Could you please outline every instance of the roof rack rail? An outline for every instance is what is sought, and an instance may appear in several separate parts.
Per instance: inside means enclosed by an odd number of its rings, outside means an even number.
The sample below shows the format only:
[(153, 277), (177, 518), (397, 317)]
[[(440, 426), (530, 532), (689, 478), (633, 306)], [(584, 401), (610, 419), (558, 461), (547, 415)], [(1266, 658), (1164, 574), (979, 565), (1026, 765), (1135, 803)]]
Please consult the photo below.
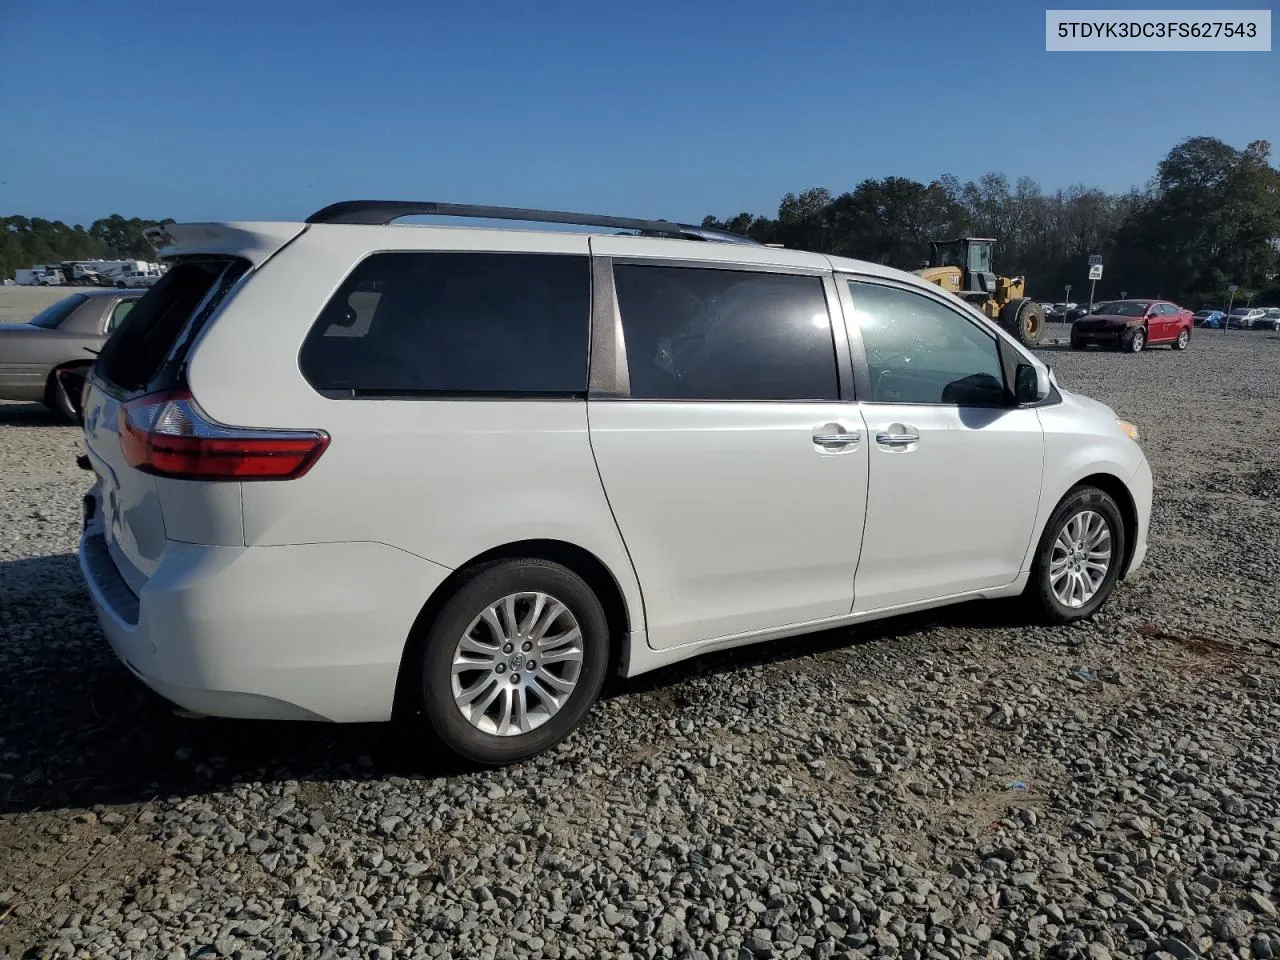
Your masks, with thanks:
[(388, 200), (342, 201), (325, 207), (306, 218), (308, 224), (344, 224), (385, 225), (407, 216), (438, 216), (483, 219), (494, 219), (604, 227), (635, 232), (640, 235), (684, 239), (755, 244), (754, 240), (737, 234), (662, 220), (651, 220), (533, 209), (448, 203)]

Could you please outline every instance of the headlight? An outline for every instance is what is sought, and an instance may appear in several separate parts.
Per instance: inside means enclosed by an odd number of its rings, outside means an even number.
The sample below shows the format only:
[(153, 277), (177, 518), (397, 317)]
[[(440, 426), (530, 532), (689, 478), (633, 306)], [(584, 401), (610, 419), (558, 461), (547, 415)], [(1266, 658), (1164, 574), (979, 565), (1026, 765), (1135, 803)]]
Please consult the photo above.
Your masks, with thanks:
[(1117, 419), (1117, 423), (1126, 435), (1135, 442), (1141, 444), (1141, 436), (1137, 427), (1133, 424), (1127, 421)]

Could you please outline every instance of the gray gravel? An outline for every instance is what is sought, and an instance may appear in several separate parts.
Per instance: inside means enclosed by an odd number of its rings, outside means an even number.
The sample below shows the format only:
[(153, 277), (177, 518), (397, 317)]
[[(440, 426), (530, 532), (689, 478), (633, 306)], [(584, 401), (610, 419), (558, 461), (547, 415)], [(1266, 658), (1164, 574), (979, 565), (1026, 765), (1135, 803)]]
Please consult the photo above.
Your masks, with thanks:
[(1158, 484), (1150, 560), (1093, 622), (1062, 630), (1025, 626), (1014, 604), (982, 604), (710, 657), (618, 685), (581, 731), (554, 753), (510, 770), (476, 772), (396, 729), (180, 720), (113, 662), (90, 615), (72, 556), (85, 477), (73, 464), (77, 436), (31, 407), (0, 404), (0, 914), (0, 956), (145, 958), (406, 957), (1032, 957), (1280, 957), (1280, 673), (1275, 662), (1280, 608), (1280, 336), (1201, 334), (1184, 355), (1158, 349), (1138, 356), (1045, 350), (1064, 384), (1101, 398), (1142, 427)]

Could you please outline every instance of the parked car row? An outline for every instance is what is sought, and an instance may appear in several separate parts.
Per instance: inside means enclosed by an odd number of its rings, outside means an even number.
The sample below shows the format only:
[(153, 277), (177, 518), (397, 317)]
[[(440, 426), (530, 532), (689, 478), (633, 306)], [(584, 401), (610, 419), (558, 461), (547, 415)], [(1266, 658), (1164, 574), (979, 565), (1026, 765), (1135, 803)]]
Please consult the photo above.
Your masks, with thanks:
[(1219, 310), (1201, 310), (1194, 315), (1195, 326), (1222, 329), (1225, 323), (1228, 329), (1250, 329), (1280, 331), (1280, 307), (1265, 308), (1257, 307), (1240, 307), (1232, 309), (1229, 315)]

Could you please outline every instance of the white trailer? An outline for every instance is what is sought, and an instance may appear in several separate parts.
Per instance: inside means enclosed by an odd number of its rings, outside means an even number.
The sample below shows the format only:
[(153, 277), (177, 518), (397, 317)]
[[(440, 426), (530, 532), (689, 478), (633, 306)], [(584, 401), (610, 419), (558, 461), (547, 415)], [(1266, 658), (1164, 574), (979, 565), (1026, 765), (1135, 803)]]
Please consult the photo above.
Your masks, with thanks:
[(15, 282), (20, 285), (60, 285), (64, 282), (60, 267), (52, 265), (36, 265), (30, 268), (18, 269), (15, 273)]

